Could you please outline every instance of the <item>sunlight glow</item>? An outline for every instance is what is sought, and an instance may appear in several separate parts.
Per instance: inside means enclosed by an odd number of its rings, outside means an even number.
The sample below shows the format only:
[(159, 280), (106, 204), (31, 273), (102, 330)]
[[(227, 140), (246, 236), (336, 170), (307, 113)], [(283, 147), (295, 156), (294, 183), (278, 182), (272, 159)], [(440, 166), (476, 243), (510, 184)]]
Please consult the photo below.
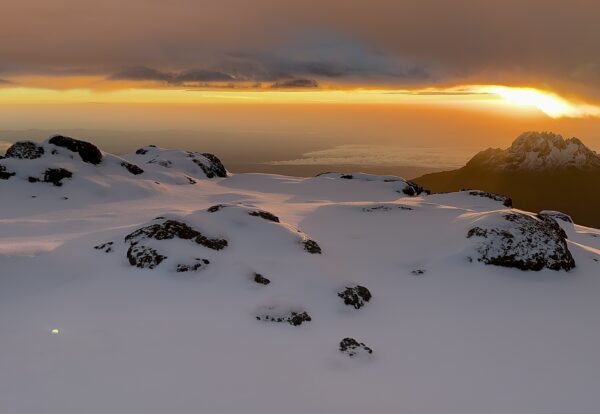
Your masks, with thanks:
[(425, 87), (410, 89), (387, 87), (347, 87), (332, 85), (322, 85), (318, 88), (288, 90), (284, 89), (279, 90), (266, 86), (253, 87), (238, 85), (228, 87), (214, 84), (201, 86), (187, 87), (116, 83), (100, 79), (85, 79), (64, 84), (64, 89), (42, 88), (43, 81), (36, 78), (34, 85), (16, 84), (0, 88), (0, 104), (12, 105), (31, 104), (174, 104), (361, 104), (393, 104), (454, 107), (477, 111), (507, 112), (517, 115), (527, 113), (524, 109), (534, 109), (552, 118), (565, 118), (600, 117), (600, 106), (568, 99), (555, 93), (530, 87), (519, 87), (500, 85), (464, 85), (444, 87)]
[(492, 94), (500, 97), (509, 104), (520, 106), (526, 106), (536, 108), (553, 118), (570, 117), (600, 116), (600, 107), (586, 104), (582, 104), (572, 103), (561, 97), (553, 93), (539, 90), (532, 88), (527, 88), (500, 86), (478, 86), (473, 89)]

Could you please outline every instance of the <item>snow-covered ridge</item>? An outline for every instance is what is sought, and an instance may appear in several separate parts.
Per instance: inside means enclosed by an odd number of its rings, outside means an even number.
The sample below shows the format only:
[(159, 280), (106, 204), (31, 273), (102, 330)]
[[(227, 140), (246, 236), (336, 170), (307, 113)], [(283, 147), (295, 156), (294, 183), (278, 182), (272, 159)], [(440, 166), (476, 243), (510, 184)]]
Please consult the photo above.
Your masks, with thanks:
[(483, 167), (495, 170), (542, 170), (568, 167), (581, 168), (600, 168), (600, 156), (588, 148), (577, 138), (564, 139), (561, 135), (548, 132), (526, 132), (517, 137), (510, 147), (504, 150), (491, 148), (478, 153), (467, 163), (467, 167)]

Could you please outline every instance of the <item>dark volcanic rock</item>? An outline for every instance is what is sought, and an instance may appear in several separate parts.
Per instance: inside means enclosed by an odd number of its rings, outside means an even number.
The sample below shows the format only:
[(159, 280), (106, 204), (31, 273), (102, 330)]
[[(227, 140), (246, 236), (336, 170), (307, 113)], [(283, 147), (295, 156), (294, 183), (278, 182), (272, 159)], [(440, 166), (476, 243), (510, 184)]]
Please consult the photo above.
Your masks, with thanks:
[(101, 163), (103, 158), (102, 154), (96, 146), (87, 142), (59, 135), (52, 137), (49, 141), (49, 143), (59, 147), (64, 147), (70, 151), (78, 153), (84, 162), (96, 165)]
[(44, 176), (43, 181), (47, 183), (51, 183), (55, 186), (62, 186), (62, 180), (64, 179), (71, 178), (73, 174), (69, 171), (63, 168), (49, 168), (44, 172)]
[(160, 254), (154, 249), (146, 246), (136, 245), (131, 245), (127, 252), (127, 257), (131, 265), (140, 268), (154, 269), (157, 266), (167, 257)]
[(198, 244), (213, 250), (221, 250), (229, 245), (226, 239), (211, 239), (206, 237), (196, 230), (184, 223), (174, 220), (167, 220), (162, 223), (157, 223), (138, 229), (125, 237), (125, 241), (129, 242), (133, 245), (137, 244), (140, 240), (146, 239), (167, 240), (177, 238), (187, 240), (191, 240)]
[(308, 313), (304, 311), (302, 312), (291, 311), (284, 314), (264, 314), (256, 316), (257, 320), (274, 322), (281, 323), (288, 323), (293, 326), (299, 326), (303, 323), (312, 321), (312, 319)]
[(308, 252), (312, 254), (321, 254), (322, 252), (321, 248), (320, 247), (317, 243), (316, 241), (309, 239), (303, 241), (304, 249)]
[(258, 273), (254, 273), (254, 281), (259, 284), (266, 285), (270, 284), (271, 282), (269, 279)]
[(503, 221), (494, 226), (480, 227), (473, 227), (468, 232), (467, 237), (480, 239), (475, 251), (478, 255), (477, 260), (486, 264), (508, 267), (512, 267), (523, 270), (531, 270), (538, 271), (544, 268), (555, 270), (572, 270), (575, 266), (575, 262), (567, 246), (566, 233), (554, 220), (544, 220), (520, 213), (502, 214)]
[(513, 204), (512, 199), (506, 196), (494, 193), (477, 190), (464, 189), (460, 191), (468, 191), (468, 194), (472, 196), (476, 196), (488, 198), (497, 201), (502, 202), (505, 207), (512, 208)]
[(424, 192), (428, 194), (430, 192), (427, 190), (415, 183), (411, 181), (406, 181), (407, 186), (401, 191), (406, 195), (411, 196), (415, 196), (419, 195)]
[(344, 300), (345, 305), (352, 306), (356, 309), (359, 309), (369, 302), (372, 297), (371, 293), (366, 287), (357, 285), (350, 287), (346, 287), (342, 292), (338, 292), (338, 296)]
[(44, 155), (44, 148), (31, 141), (20, 141), (12, 145), (6, 152), (6, 158), (29, 159), (35, 159), (39, 158)]
[(0, 179), (7, 180), (11, 177), (15, 175), (16, 175), (16, 173), (8, 171), (5, 166), (1, 165), (0, 166)]
[(205, 259), (196, 258), (194, 263), (192, 264), (178, 264), (176, 270), (176, 272), (183, 272), (198, 271), (203, 269), (210, 263), (209, 260)]
[(113, 248), (114, 242), (109, 242), (105, 243), (95, 246), (94, 245), (94, 249), (101, 250), (105, 252), (105, 253), (109, 253), (113, 252)]
[(557, 211), (556, 211), (545, 210), (538, 213), (538, 217), (542, 219), (547, 219), (560, 220), (564, 222), (574, 224), (574, 222), (572, 218), (568, 215), (564, 213)]
[(190, 153), (190, 157), (192, 157), (192, 161), (201, 168), (207, 177), (207, 178), (222, 177), (227, 177), (227, 172), (224, 166), (218, 157), (213, 154), (207, 153), (202, 153), (200, 154), (210, 162), (207, 165), (204, 161), (194, 157), (194, 153)]
[(373, 353), (373, 350), (365, 345), (364, 343), (358, 341), (353, 338), (344, 338), (339, 345), (339, 351), (351, 357), (358, 356), (362, 354), (369, 355)]
[(271, 213), (266, 211), (256, 210), (257, 211), (252, 211), (248, 213), (251, 216), (259, 217), (272, 222), (278, 223), (280, 222), (279, 218), (275, 215)]
[(207, 212), (212, 213), (219, 211), (228, 206), (221, 204), (219, 204), (217, 205), (212, 206), (207, 209)]
[(127, 162), (123, 161), (120, 165), (128, 170), (131, 174), (135, 175), (139, 175), (143, 173), (145, 171), (138, 166), (134, 164)]

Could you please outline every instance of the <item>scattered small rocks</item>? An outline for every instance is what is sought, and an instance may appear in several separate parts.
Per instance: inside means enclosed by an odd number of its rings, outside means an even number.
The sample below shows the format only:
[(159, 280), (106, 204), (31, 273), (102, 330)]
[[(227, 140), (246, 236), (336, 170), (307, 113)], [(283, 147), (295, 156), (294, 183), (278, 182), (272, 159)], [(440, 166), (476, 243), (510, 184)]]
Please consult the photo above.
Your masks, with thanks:
[(270, 284), (271, 282), (269, 279), (258, 273), (254, 273), (254, 281), (259, 284), (266, 285)]
[(94, 245), (94, 249), (100, 250), (106, 252), (104, 253), (109, 253), (113, 252), (113, 248), (114, 242), (109, 242), (105, 243), (95, 246)]
[(342, 292), (338, 292), (338, 296), (344, 300), (344, 304), (348, 306), (352, 306), (356, 309), (360, 309), (361, 307), (365, 306), (366, 302), (369, 302), (372, 297), (371, 293), (366, 287), (358, 285), (354, 285), (356, 286), (346, 287)]
[(402, 206), (382, 205), (377, 205), (379, 206), (367, 207), (362, 208), (363, 213), (364, 212), (381, 212), (390, 211), (394, 209), (402, 210), (407, 211), (411, 211), (414, 209), (413, 208), (406, 206)]
[(295, 311), (291, 311), (284, 314), (267, 314), (257, 315), (255, 319), (262, 321), (267, 321), (281, 323), (288, 323), (293, 326), (299, 326), (306, 322), (310, 322), (312, 319), (309, 314), (305, 311), (299, 312)]
[(339, 345), (339, 351), (351, 357), (365, 355), (369, 355), (373, 353), (372, 349), (361, 342), (359, 342), (353, 338), (344, 338)]
[(425, 274), (426, 271), (422, 269), (416, 269), (412, 271), (411, 270), (411, 274), (416, 275), (421, 275)]
[(191, 264), (178, 264), (176, 270), (178, 273), (185, 272), (198, 271), (204, 269), (210, 262), (209, 260), (205, 259), (196, 258), (195, 263)]

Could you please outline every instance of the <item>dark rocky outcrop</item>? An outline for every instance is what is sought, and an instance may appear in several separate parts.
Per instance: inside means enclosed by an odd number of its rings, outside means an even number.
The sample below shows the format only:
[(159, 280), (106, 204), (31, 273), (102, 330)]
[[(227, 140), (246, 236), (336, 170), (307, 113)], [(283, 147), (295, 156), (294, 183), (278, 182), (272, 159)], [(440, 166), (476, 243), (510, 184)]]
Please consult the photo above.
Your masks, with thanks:
[(44, 176), (43, 181), (47, 183), (51, 183), (55, 186), (63, 186), (62, 180), (70, 178), (74, 175), (69, 171), (63, 168), (49, 168), (44, 172)]
[(373, 353), (372, 349), (361, 342), (359, 342), (353, 338), (344, 338), (339, 345), (339, 351), (351, 357), (362, 355), (362, 354), (369, 355)]
[(253, 279), (256, 283), (264, 285), (267, 285), (271, 283), (271, 282), (269, 279), (258, 273), (254, 273), (254, 277)]
[(120, 163), (121, 166), (127, 169), (131, 174), (135, 175), (139, 175), (145, 172), (144, 171), (144, 170), (138, 166), (134, 164), (124, 161)]
[(207, 212), (212, 213), (217, 212), (228, 206), (221, 204), (217, 204), (219, 205), (214, 205), (208, 208), (207, 211)]
[(371, 300), (372, 296), (370, 292), (366, 287), (358, 285), (354, 285), (356, 286), (347, 287), (336, 295), (343, 299), (345, 305), (354, 307), (355, 309), (359, 309)]
[(194, 153), (190, 153), (190, 157), (192, 157), (192, 161), (201, 168), (207, 177), (207, 178), (222, 177), (227, 177), (227, 172), (224, 166), (219, 158), (213, 154), (209, 153), (200, 153), (204, 158), (208, 159), (209, 163), (205, 163), (204, 161), (194, 157)]
[(429, 195), (429, 191), (424, 189), (423, 187), (411, 181), (407, 181), (406, 183), (406, 187), (402, 190), (402, 193), (409, 196), (415, 196), (419, 195), (424, 192)]
[(205, 259), (196, 258), (194, 263), (190, 264), (178, 264), (176, 270), (176, 272), (192, 272), (201, 270), (205, 268), (210, 262), (209, 260)]
[(16, 173), (8, 171), (6, 167), (2, 165), (0, 165), (0, 179), (4, 180), (8, 180), (11, 177), (15, 175), (16, 175)]
[(125, 241), (129, 242), (133, 245), (144, 239), (167, 240), (176, 238), (193, 241), (198, 244), (213, 250), (221, 250), (228, 246), (228, 242), (224, 239), (212, 239), (203, 235), (198, 231), (192, 228), (186, 224), (175, 220), (165, 220), (167, 221), (146, 226), (135, 231), (125, 237)]
[(277, 223), (281, 222), (280, 221), (279, 218), (275, 215), (269, 212), (260, 210), (255, 210), (257, 211), (252, 211), (248, 213), (250, 216), (259, 217), (263, 219)]
[(38, 159), (44, 155), (44, 148), (31, 141), (21, 141), (17, 142), (7, 149), (6, 154), (6, 158), (27, 159)]
[(53, 145), (65, 148), (72, 152), (78, 153), (84, 162), (96, 165), (101, 163), (103, 158), (101, 151), (94, 145), (90, 143), (68, 137), (58, 135), (51, 138), (48, 142)]
[(376, 206), (370, 207), (366, 207), (362, 208), (363, 213), (364, 212), (381, 212), (390, 211), (394, 209), (402, 210), (407, 211), (411, 211), (414, 209), (412, 208), (407, 206), (387, 205), (378, 205)]
[(513, 204), (512, 200), (510, 197), (499, 194), (477, 190), (464, 189), (460, 191), (467, 191), (469, 195), (483, 197), (488, 198), (492, 200), (501, 202), (505, 207), (512, 208)]
[(321, 254), (322, 252), (321, 248), (316, 241), (309, 239), (307, 239), (303, 241), (304, 249), (306, 251), (309, 253), (314, 254)]
[(574, 222), (572, 218), (568, 215), (564, 213), (557, 211), (556, 211), (545, 210), (538, 213), (538, 217), (542, 219), (547, 219), (558, 220), (562, 221), (566, 223), (574, 224)]
[(567, 246), (566, 233), (554, 220), (544, 220), (521, 213), (502, 214), (503, 221), (496, 226), (474, 227), (468, 231), (467, 238), (478, 238), (480, 243), (476, 246), (477, 260), (486, 264), (515, 268), (523, 270), (531, 270), (538, 271), (545, 268), (555, 270), (572, 270), (575, 266), (575, 262)]
[(155, 249), (145, 246), (131, 245), (127, 252), (127, 257), (131, 265), (140, 268), (153, 269), (168, 257), (159, 254)]

